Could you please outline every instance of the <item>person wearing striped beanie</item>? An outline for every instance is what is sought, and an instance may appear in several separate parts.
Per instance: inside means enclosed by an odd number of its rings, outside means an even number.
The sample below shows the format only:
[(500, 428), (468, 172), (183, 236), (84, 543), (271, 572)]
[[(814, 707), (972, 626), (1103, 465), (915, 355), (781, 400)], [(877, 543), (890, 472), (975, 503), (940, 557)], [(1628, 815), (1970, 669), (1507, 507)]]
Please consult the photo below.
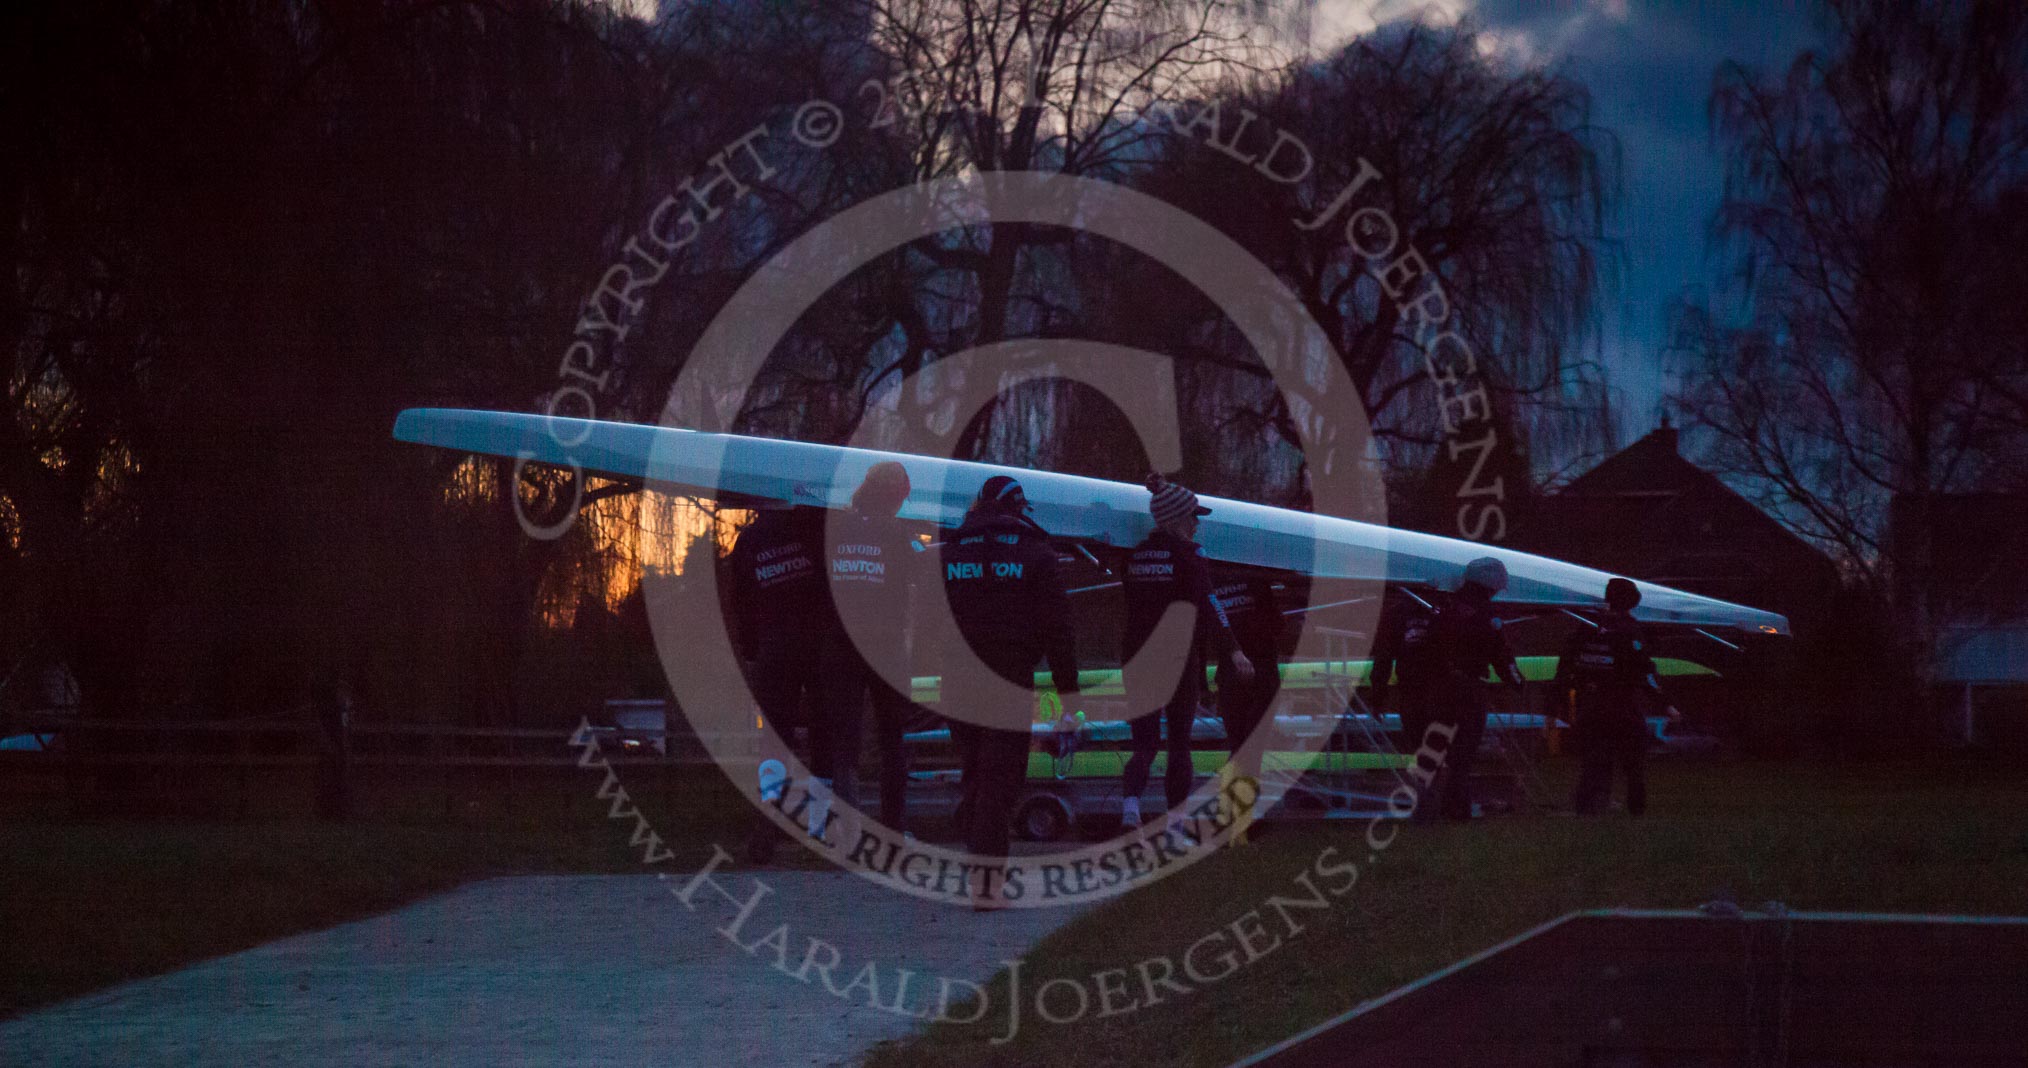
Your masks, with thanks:
[(1150, 474), (1146, 483), (1151, 495), (1150, 514), (1158, 527), (1186, 540), (1194, 540), (1199, 517), (1210, 514), (1210, 509), (1201, 505), (1196, 495), (1182, 485), (1165, 479), (1157, 474)]
[[(1236, 643), (1212, 588), (1208, 566), (1194, 540), (1200, 517), (1211, 513), (1188, 488), (1152, 473), (1145, 482), (1150, 494), (1149, 512), (1157, 528), (1131, 551), (1123, 578), (1126, 606), (1124, 681), (1130, 703), (1131, 756), (1123, 771), (1122, 824), (1132, 828), (1141, 822), (1140, 800), (1166, 729), (1165, 797), (1172, 811), (1186, 802), (1194, 779), (1190, 737), (1205, 680), (1205, 647), (1228, 659), (1237, 673), (1250, 677), (1253, 667)], [(1160, 663), (1137, 656), (1152, 637), (1171, 604), (1190, 605), (1196, 621), (1183, 649), (1181, 670), (1172, 658)]]

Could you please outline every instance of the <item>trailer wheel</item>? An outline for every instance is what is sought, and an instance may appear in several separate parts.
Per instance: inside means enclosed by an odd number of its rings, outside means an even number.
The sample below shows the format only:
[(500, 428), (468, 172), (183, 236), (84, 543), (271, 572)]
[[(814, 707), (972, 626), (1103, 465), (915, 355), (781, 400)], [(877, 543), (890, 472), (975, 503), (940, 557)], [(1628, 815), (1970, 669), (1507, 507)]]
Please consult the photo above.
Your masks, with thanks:
[(1035, 794), (1024, 800), (1017, 811), (1015, 819), (1016, 828), (1023, 839), (1040, 842), (1052, 842), (1064, 838), (1074, 823), (1073, 814), (1068, 805), (1062, 798), (1049, 794)]

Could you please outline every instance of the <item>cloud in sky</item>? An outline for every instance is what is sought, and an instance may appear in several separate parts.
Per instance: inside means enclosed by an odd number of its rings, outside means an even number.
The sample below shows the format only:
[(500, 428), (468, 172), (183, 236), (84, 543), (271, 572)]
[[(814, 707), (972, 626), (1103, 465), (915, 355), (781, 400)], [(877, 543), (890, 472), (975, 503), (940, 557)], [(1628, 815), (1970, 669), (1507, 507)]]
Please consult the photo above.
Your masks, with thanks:
[(1723, 156), (1710, 144), (1705, 109), (1715, 69), (1728, 59), (1769, 71), (1785, 67), (1799, 51), (1821, 44), (1811, 12), (1793, 3), (1713, 4), (1692, 0), (1669, 3), (1635, 0), (1317, 0), (1311, 41), (1318, 51), (1334, 48), (1387, 22), (1419, 16), (1441, 25), (1469, 19), (1482, 30), (1486, 50), (1512, 64), (1555, 68), (1585, 85), (1593, 95), (1594, 121), (1618, 134), (1622, 155), (1622, 199), (1606, 227), (1617, 251), (1617, 264), (1602, 296), (1602, 356), (1634, 433), (1644, 432), (1668, 386), (1661, 363), (1667, 306), (1683, 290), (1713, 282), (1721, 266), (1707, 255), (1707, 227), (1723, 191)]
[(1332, 50), (1357, 37), (1365, 35), (1385, 24), (1405, 19), (1418, 18), (1440, 25), (1449, 25), (1469, 13), (1475, 0), (1317, 0), (1311, 16), (1311, 41), (1317, 51)]
[(1722, 62), (1733, 59), (1761, 69), (1781, 69), (1800, 51), (1820, 43), (1812, 17), (1792, 5), (1630, 4), (1591, 4), (1581, 14), (1561, 16), (1527, 0), (1485, 0), (1473, 14), (1491, 26), (1536, 40), (1543, 58), (1590, 88), (1596, 122), (1618, 134), (1623, 161), (1621, 202), (1607, 229), (1617, 243), (1619, 273), (1604, 295), (1602, 354), (1636, 433), (1645, 430), (1668, 386), (1661, 362), (1668, 304), (1686, 289), (1711, 283), (1723, 266), (1708, 255), (1707, 227), (1723, 196), (1723, 156), (1709, 137), (1706, 108), (1714, 73)]
[(1486, 19), (1486, 0), (1316, 0), (1311, 20), (1313, 48), (1325, 52), (1392, 21), (1416, 18), (1439, 25), (1449, 25), (1469, 16), (1477, 19), (1494, 49), (1528, 62), (1554, 57), (1595, 21), (1624, 24), (1631, 16), (1630, 0), (1590, 0), (1552, 5), (1535, 4), (1541, 17), (1524, 27), (1519, 19)]

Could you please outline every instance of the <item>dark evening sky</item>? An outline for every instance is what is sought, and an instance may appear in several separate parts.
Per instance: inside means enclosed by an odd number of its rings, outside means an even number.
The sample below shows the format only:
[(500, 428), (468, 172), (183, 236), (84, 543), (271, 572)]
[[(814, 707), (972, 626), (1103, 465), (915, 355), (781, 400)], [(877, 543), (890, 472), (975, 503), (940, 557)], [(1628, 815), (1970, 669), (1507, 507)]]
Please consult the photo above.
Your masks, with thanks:
[(1635, 437), (1652, 426), (1665, 384), (1661, 362), (1667, 306), (1686, 287), (1710, 285), (1723, 267), (1710, 253), (1707, 227), (1723, 191), (1723, 160), (1709, 140), (1706, 106), (1714, 70), (1728, 58), (1765, 70), (1784, 69), (1799, 51), (1819, 45), (1819, 24), (1812, 8), (1787, 0), (1715, 2), (1648, 0), (1440, 0), (1435, 4), (1319, 0), (1314, 39), (1326, 47), (1379, 23), (1423, 10), (1438, 18), (1470, 17), (1491, 34), (1511, 60), (1555, 64), (1592, 91), (1595, 121), (1619, 134), (1623, 155), (1622, 194), (1607, 232), (1618, 241), (1617, 277), (1609, 277), (1602, 301), (1603, 355), (1610, 381), (1620, 392), (1626, 432)]

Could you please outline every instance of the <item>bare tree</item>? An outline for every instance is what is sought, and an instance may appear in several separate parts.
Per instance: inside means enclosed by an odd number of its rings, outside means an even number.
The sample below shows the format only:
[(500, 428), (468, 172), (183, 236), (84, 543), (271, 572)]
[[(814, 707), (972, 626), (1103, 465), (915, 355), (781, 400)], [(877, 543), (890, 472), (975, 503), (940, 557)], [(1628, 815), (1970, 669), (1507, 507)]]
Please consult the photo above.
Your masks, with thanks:
[[(974, 171), (1035, 170), (1113, 177), (1150, 157), (1159, 132), (1135, 114), (1145, 99), (1193, 91), (1213, 78), (1259, 61), (1243, 20), (1222, 0), (865, 0), (851, 0), (894, 67), (891, 81), (873, 90), (883, 110), (876, 122), (891, 117), (911, 151), (912, 178), (922, 181)], [(1025, 225), (993, 224), (913, 246), (933, 273), (906, 298), (925, 302), (901, 316), (908, 339), (882, 373), (913, 374), (944, 354), (1024, 334), (1046, 333), (1054, 311), (1048, 282), (1038, 281), (1031, 251), (1069, 239)], [(961, 451), (976, 454), (994, 442), (991, 408), (969, 426)]]
[[(554, 385), (557, 344), (540, 326), (575, 322), (586, 280), (597, 277), (611, 193), (645, 130), (660, 41), (604, 4), (321, 4), (178, 0), (159, 4), (26, 5), (7, 11), (0, 116), (9, 152), (0, 155), (0, 393), (0, 512), (5, 512), (9, 626), (33, 634), (74, 670), (94, 711), (194, 701), (215, 711), (270, 710), (317, 667), (375, 672), (403, 707), (502, 708), (545, 570), (586, 545), (522, 545), (507, 464), (473, 471), (386, 440), (394, 411), (421, 402), (527, 407)], [(447, 666), (470, 670), (427, 693)]]
[[(1368, 414), (1381, 461), (1400, 475), (1449, 466), (1446, 436), (1478, 438), (1493, 426), (1514, 493), (1529, 482), (1522, 438), (1525, 429), (1559, 430), (1570, 420), (1598, 420), (1600, 396), (1581, 347), (1592, 328), (1604, 240), (1600, 223), (1617, 183), (1617, 141), (1591, 124), (1586, 90), (1553, 70), (1510, 68), (1488, 54), (1470, 23), (1445, 28), (1412, 22), (1393, 25), (1280, 77), (1237, 89), (1194, 108), (1174, 107), (1171, 122), (1191, 134), (1182, 153), (1150, 179), (1151, 189), (1212, 221), (1274, 268), (1335, 345), (1357, 397), (1299, 397), (1313, 411), (1356, 405)], [(1421, 352), (1440, 322), (1467, 339), (1478, 357), (1473, 383), (1489, 387), (1485, 403), (1459, 405), (1459, 390), (1438, 390)], [(1264, 374), (1257, 360), (1231, 348), (1227, 334), (1201, 332), (1195, 354), (1245, 373)], [(1389, 238), (1378, 215), (1360, 225), (1359, 243), (1379, 258), (1355, 250), (1345, 226), (1361, 209), (1379, 209), (1398, 231)], [(1306, 169), (1277, 137), (1282, 130), (1300, 140), (1314, 165)], [(1258, 413), (1293, 439), (1289, 412)], [(1267, 171), (1302, 175), (1298, 181), (1269, 181)], [(1364, 451), (1367, 443), (1347, 440), (1339, 447)], [(1347, 190), (1358, 191), (1344, 207), (1336, 203)], [(1443, 515), (1456, 507), (1442, 491)]]
[(1732, 308), (1689, 303), (1680, 310), (1679, 343), (1687, 381), (1679, 400), (1716, 442), (1710, 458), (1801, 533), (1834, 551), (1847, 570), (1893, 607), (1923, 671), (1942, 623), (1929, 573), (1933, 530), (1926, 512), (1935, 495), (2019, 483), (2021, 350), (2020, 299), (2003, 280), (2020, 278), (2021, 208), (2028, 185), (2028, 8), (2003, 0), (1910, 5), (1879, 0), (1835, 0), (1827, 7), (1830, 48), (1801, 55), (1781, 76), (1765, 77), (1732, 63), (1718, 70), (1710, 103), (1714, 132), (1728, 151), (1727, 197), (1713, 228), (1739, 256)]

